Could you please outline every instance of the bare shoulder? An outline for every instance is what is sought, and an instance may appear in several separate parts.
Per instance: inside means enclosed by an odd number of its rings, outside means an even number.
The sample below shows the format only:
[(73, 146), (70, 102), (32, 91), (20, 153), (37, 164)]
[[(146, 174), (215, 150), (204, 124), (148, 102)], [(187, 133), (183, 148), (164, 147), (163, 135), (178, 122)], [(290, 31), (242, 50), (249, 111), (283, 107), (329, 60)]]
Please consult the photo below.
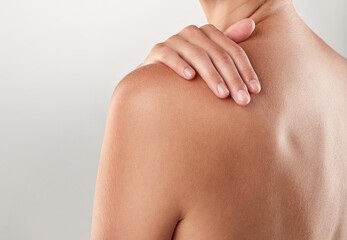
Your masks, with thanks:
[(207, 86), (205, 82), (198, 76), (195, 79), (188, 81), (182, 78), (165, 65), (160, 63), (145, 66), (135, 70), (122, 79), (116, 88), (112, 97), (112, 101), (135, 107), (140, 111), (150, 111), (154, 114), (164, 115), (176, 121), (180, 120), (180, 124), (191, 123), (188, 119), (176, 119), (184, 115), (191, 120), (198, 119), (194, 124), (205, 123), (204, 119), (211, 124), (225, 120), (230, 124), (248, 123), (243, 119), (261, 112), (262, 102), (257, 102), (262, 98), (261, 94), (254, 96), (255, 101), (246, 107), (238, 106), (230, 97), (226, 99), (220, 99), (215, 96)]
[[(239, 106), (230, 97), (226, 99), (219, 99), (214, 95), (203, 80), (198, 76), (194, 79), (190, 81), (183, 79), (166, 66), (160, 63), (145, 66), (132, 72), (121, 81), (114, 92), (111, 105), (121, 107), (123, 113), (127, 112), (136, 118), (137, 120), (148, 124), (146, 129), (149, 130), (149, 126), (153, 127), (151, 131), (162, 134), (163, 138), (177, 139), (178, 143), (184, 138), (185, 145), (179, 147), (182, 149), (192, 151), (192, 143), (189, 147), (186, 143), (191, 142), (195, 144), (207, 146), (202, 150), (195, 150), (200, 153), (215, 152), (214, 147), (224, 147), (231, 150), (239, 151), (241, 145), (249, 143), (251, 141), (262, 141), (263, 134), (271, 127), (271, 120), (277, 117), (276, 114), (271, 114), (272, 109), (278, 109), (278, 106), (269, 103), (268, 98), (262, 93), (252, 96), (252, 102), (246, 106)], [(124, 113), (119, 116), (125, 118)], [(191, 154), (197, 154), (197, 152), (190, 152)], [(270, 92), (264, 91), (265, 95)]]
[(152, 156), (152, 161), (159, 158), (165, 160), (161, 166), (166, 169), (169, 165), (171, 174), (181, 192), (180, 195), (186, 204), (194, 200), (188, 202), (187, 198), (194, 198), (193, 192), (200, 192), (197, 187), (209, 186), (208, 181), (220, 173), (220, 168), (226, 164), (230, 166), (246, 156), (243, 155), (253, 152), (243, 152), (249, 146), (265, 148), (263, 143), (264, 135), (268, 134), (265, 127), (268, 123), (269, 116), (262, 105), (261, 98), (255, 99), (253, 103), (245, 107), (239, 106), (230, 98), (226, 99), (218, 99), (199, 77), (191, 81), (184, 80), (162, 64), (153, 64), (136, 70), (125, 77), (116, 88), (112, 100), (111, 107), (116, 113), (119, 131), (129, 130), (122, 135), (122, 140), (127, 139), (145, 147), (146, 153)]
[[(111, 101), (104, 143), (104, 162), (115, 162), (115, 172), (111, 172), (109, 179), (116, 179), (110, 186), (117, 191), (114, 195), (118, 204), (116, 213), (125, 215), (128, 219), (141, 213), (139, 220), (146, 223), (146, 229), (163, 229), (157, 237), (167, 232), (167, 237), (175, 228), (179, 235), (191, 231), (191, 224), (202, 225), (201, 229), (210, 229), (211, 222), (215, 223), (211, 233), (217, 236), (230, 234), (231, 226), (243, 225), (250, 226), (263, 220), (258, 215), (254, 216), (252, 209), (265, 214), (268, 206), (254, 204), (250, 210), (248, 203), (254, 203), (259, 199), (266, 199), (270, 191), (267, 187), (272, 185), (270, 176), (277, 176), (277, 161), (272, 156), (277, 135), (268, 130), (275, 128), (273, 124), (275, 116), (270, 114), (271, 107), (261, 94), (254, 97), (253, 101), (246, 107), (239, 106), (230, 98), (224, 100), (216, 98), (199, 76), (192, 81), (183, 80), (163, 64), (153, 64), (136, 70), (125, 77), (116, 88)], [(129, 202), (133, 204), (132, 211), (126, 210)], [(147, 223), (148, 216), (152, 216), (154, 220)], [(128, 189), (132, 189), (132, 194), (128, 194)], [(110, 169), (105, 163), (104, 169)], [(122, 226), (119, 222), (114, 226)], [(129, 227), (123, 228), (130, 231)], [(100, 186), (106, 185), (100, 182)], [(123, 225), (127, 224), (124, 220)]]
[[(166, 138), (177, 139), (177, 143), (189, 141), (203, 145), (215, 146), (215, 144), (232, 148), (233, 143), (237, 148), (242, 141), (248, 141), (248, 137), (252, 135), (255, 139), (256, 135), (253, 133), (257, 128), (266, 129), (264, 125), (268, 125), (269, 113), (270, 106), (266, 106), (266, 102), (262, 98), (262, 94), (257, 95), (249, 105), (245, 107), (237, 105), (230, 97), (226, 99), (220, 99), (215, 96), (199, 76), (193, 80), (187, 81), (179, 76), (163, 64), (153, 64), (141, 68), (134, 71), (125, 77), (118, 85), (113, 95), (112, 100), (111, 107), (117, 106), (122, 114), (119, 114), (120, 117), (130, 119), (137, 120), (147, 124), (146, 129), (156, 133), (160, 133), (162, 138)], [(185, 150), (185, 148), (192, 150), (191, 146), (186, 144), (180, 147)], [(204, 151), (215, 151), (208, 147)], [(130, 115), (126, 117), (124, 112), (128, 112)], [(234, 140), (237, 136), (238, 142)], [(262, 131), (257, 130), (258, 133)]]
[(152, 132), (163, 138), (179, 137), (181, 134), (186, 135), (188, 130), (199, 123), (193, 120), (204, 111), (203, 106), (207, 99), (211, 101), (215, 100), (215, 96), (209, 90), (205, 84), (201, 79), (196, 79), (192, 81), (185, 80), (179, 76), (163, 64), (158, 63), (145, 66), (138, 69), (127, 75), (117, 86), (112, 96), (109, 114), (114, 112), (122, 122), (126, 120), (126, 124), (135, 126), (139, 120), (148, 133)]
[(184, 179), (185, 172), (180, 171), (182, 160), (188, 156), (185, 144), (190, 145), (187, 129), (186, 119), (178, 114), (179, 110), (179, 97), (175, 96), (178, 92), (180, 80), (164, 66), (157, 64), (136, 70), (124, 78), (114, 91), (110, 104), (100, 162), (96, 189), (93, 222), (92, 239), (170, 239), (177, 223), (183, 215), (183, 204), (185, 192)]
[(158, 63), (156, 64), (147, 65), (133, 71), (126, 76), (120, 81), (115, 90), (112, 97), (113, 99), (119, 101), (121, 97), (123, 102), (125, 101), (129, 104), (139, 102), (141, 105), (141, 109), (145, 110), (146, 107), (158, 107), (163, 106), (166, 110), (165, 112), (172, 110), (179, 104), (185, 100), (187, 108), (189, 104), (188, 98), (190, 94), (197, 93), (198, 91), (207, 93), (213, 100), (213, 94), (208, 92), (204, 83), (201, 79), (199, 80), (187, 81), (179, 76), (164, 64)]

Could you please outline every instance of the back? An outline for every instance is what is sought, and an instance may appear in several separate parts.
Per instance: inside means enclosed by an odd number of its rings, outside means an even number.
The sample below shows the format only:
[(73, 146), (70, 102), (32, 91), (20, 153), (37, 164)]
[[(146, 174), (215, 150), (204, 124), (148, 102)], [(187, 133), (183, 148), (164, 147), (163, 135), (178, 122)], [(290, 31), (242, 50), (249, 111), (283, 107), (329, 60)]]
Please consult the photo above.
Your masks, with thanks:
[(334, 52), (318, 38), (298, 19), (287, 22), (282, 17), (281, 21), (272, 20), (262, 22), (257, 28), (254, 37), (242, 44), (258, 74), (263, 87), (262, 94), (255, 96), (248, 107), (238, 107), (230, 100), (220, 100), (212, 96), (206, 97), (207, 93), (200, 95), (195, 92), (194, 97), (198, 98), (194, 113), (195, 125), (191, 128), (197, 148), (188, 163), (182, 163), (183, 172), (189, 173), (188, 188), (189, 199), (185, 218), (177, 225), (174, 240), (215, 239), (347, 239), (347, 194), (347, 156), (347, 61)]
[(317, 37), (296, 17), (285, 13), (279, 12), (259, 23), (253, 37), (242, 44), (259, 76), (263, 91), (254, 97), (249, 106), (243, 107), (236, 105), (232, 99), (218, 100), (199, 77), (193, 81), (186, 81), (162, 64), (147, 65), (128, 75), (117, 87), (110, 106), (98, 175), (93, 222), (92, 239), (128, 239), (173, 239), (177, 240), (244, 239), (289, 239), (308, 240), (347, 239), (346, 157), (347, 153), (347, 62)]

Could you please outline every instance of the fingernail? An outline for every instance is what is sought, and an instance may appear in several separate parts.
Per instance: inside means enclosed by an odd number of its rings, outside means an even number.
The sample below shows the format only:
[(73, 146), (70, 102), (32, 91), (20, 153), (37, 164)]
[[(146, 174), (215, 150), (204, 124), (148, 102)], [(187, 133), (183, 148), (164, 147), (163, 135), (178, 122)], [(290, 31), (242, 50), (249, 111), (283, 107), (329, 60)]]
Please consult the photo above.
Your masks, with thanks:
[(250, 82), (250, 86), (253, 91), (260, 92), (261, 88), (259, 82), (256, 80), (251, 80)]
[(245, 103), (249, 103), (250, 99), (250, 97), (246, 91), (244, 90), (239, 90), (237, 94), (237, 97), (239, 101)]
[(220, 83), (217, 85), (217, 89), (218, 93), (222, 96), (226, 96), (225, 95), (229, 94), (229, 90), (228, 89), (224, 83)]
[(184, 71), (185, 76), (188, 78), (192, 78), (194, 75), (194, 71), (192, 69), (188, 68), (187, 67)]

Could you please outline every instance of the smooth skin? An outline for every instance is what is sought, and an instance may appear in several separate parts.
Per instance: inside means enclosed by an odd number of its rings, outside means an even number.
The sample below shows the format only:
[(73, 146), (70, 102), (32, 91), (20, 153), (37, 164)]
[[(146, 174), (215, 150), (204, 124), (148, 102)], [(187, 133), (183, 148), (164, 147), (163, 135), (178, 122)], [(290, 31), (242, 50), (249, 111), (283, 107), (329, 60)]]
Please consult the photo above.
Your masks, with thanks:
[(199, 28), (193, 25), (186, 27), (179, 33), (172, 36), (164, 42), (154, 46), (146, 60), (139, 67), (155, 63), (161, 62), (165, 64), (185, 79), (190, 80), (194, 78), (196, 74), (195, 69), (207, 84), (214, 94), (220, 98), (225, 98), (231, 95), (237, 104), (242, 105), (246, 105), (251, 101), (250, 93), (257, 94), (260, 92), (261, 88), (258, 78), (245, 52), (237, 43), (244, 41), (250, 37), (255, 28), (255, 24), (253, 20), (249, 18), (245, 18), (230, 26), (224, 33), (220, 31), (214, 26), (210, 24), (205, 25)]
[(96, 187), (91, 239), (144, 240), (234, 240), (252, 239), (341, 240), (347, 239), (347, 94), (347, 60), (332, 49), (310, 30), (298, 16), (291, 2), (284, 0), (253, 1), (233, 0), (203, 0), (202, 5), (209, 21), (221, 31), (241, 19), (251, 17), (257, 26), (251, 38), (240, 45), (247, 53), (262, 84), (262, 91), (246, 106), (239, 106), (231, 98), (219, 99), (210, 90), (198, 75), (194, 81), (185, 81), (168, 67), (160, 63), (148, 65), (133, 71), (120, 82), (111, 99), (99, 167)]

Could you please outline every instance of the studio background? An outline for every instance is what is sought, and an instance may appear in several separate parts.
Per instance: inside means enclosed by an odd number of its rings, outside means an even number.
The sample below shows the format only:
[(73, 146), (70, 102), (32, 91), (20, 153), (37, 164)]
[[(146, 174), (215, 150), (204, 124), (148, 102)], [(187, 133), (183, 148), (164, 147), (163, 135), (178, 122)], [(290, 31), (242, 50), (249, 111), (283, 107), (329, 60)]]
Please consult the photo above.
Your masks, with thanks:
[[(202, 10), (197, 0), (177, 0), (173, 1), (151, 0), (116, 1), (112, 0), (54, 0), (50, 1), (38, 0), (0, 0), (0, 239), (6, 240), (89, 239), (95, 182), (109, 99), (117, 83), (129, 72), (142, 62), (154, 44), (163, 41), (186, 26), (193, 24), (200, 26), (206, 23)], [(295, 5), (299, 13), (311, 28), (339, 53), (347, 57), (347, 0), (295, 0)]]

